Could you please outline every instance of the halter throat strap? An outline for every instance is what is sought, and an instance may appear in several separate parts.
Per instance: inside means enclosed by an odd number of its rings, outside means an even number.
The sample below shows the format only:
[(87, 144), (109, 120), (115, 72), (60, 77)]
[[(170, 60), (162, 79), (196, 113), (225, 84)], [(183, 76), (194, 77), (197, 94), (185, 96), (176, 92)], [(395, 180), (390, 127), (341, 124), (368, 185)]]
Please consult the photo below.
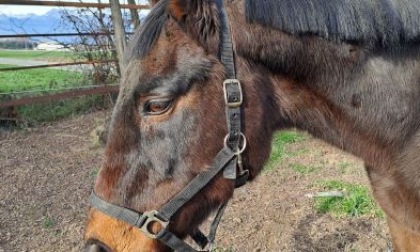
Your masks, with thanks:
[[(223, 89), (226, 108), (225, 110), (228, 129), (228, 133), (224, 140), (224, 147), (214, 158), (210, 167), (206, 170), (198, 174), (187, 186), (164, 205), (163, 205), (159, 211), (154, 210), (143, 213), (139, 213), (130, 209), (109, 203), (99, 197), (93, 191), (91, 195), (91, 206), (110, 216), (123, 221), (130, 225), (138, 228), (147, 236), (153, 239), (157, 239), (176, 251), (195, 252), (196, 250), (168, 230), (167, 228), (172, 217), (178, 210), (188, 202), (218, 174), (223, 171), (223, 177), (235, 181), (235, 186), (238, 187), (244, 185), (248, 179), (249, 174), (248, 171), (243, 169), (241, 153), (246, 149), (246, 139), (241, 130), (241, 107), (243, 100), (243, 95), (240, 82), (236, 78), (233, 47), (228, 17), (225, 9), (223, 5), (223, 0), (214, 0), (218, 8), (221, 22), (221, 27), (220, 36), (221, 40), (220, 47), (220, 59), (226, 70), (226, 75), (227, 79), (223, 82)], [(226, 205), (221, 205), (218, 209), (216, 215), (210, 228), (210, 232), (207, 237), (199, 230), (193, 234), (189, 234), (203, 250), (210, 243), (209, 250), (210, 252), (216, 235), (217, 228), (223, 214)], [(154, 234), (150, 229), (151, 223), (160, 225), (160, 231)]]

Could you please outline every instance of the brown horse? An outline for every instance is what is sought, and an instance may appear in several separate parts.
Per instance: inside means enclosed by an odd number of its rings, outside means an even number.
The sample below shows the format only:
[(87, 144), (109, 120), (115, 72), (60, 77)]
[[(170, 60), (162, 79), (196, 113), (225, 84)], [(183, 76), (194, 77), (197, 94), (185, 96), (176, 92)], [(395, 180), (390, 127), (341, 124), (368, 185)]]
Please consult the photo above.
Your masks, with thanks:
[[(395, 251), (420, 251), (420, 2), (416, 0), (365, 0), (355, 1), (301, 0), (154, 0), (155, 6), (133, 38), (127, 56), (128, 66), (124, 74), (118, 100), (114, 109), (104, 163), (96, 182), (85, 235), (87, 249), (95, 251), (146, 251), (189, 250), (182, 240), (188, 236), (196, 237), (201, 235), (197, 228), (211, 212), (224, 205), (231, 197), (237, 181), (244, 173), (250, 181), (257, 176), (269, 156), (271, 139), (274, 131), (290, 127), (301, 129), (363, 159), (377, 201), (386, 213), (394, 245)], [(235, 80), (224, 81), (232, 75), (240, 81), (241, 85)], [(230, 55), (229, 46), (233, 48), (234, 55)]]

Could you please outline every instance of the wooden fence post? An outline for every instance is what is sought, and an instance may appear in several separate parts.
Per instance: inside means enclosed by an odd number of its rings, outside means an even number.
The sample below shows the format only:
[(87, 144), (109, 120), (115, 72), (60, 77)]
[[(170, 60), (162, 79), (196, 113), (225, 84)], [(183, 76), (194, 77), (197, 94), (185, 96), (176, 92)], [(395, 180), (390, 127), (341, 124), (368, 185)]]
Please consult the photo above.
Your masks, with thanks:
[(119, 64), (121, 74), (124, 72), (126, 64), (124, 57), (124, 53), (126, 46), (126, 37), (125, 32), (124, 25), (121, 12), (121, 7), (119, 1), (120, 0), (110, 0), (111, 13), (114, 30), (115, 38), (115, 47), (116, 47)]
[[(138, 10), (134, 9), (130, 9), (131, 16), (133, 25), (134, 25), (134, 29), (136, 29), (140, 24), (140, 19), (138, 14)], [(134, 5), (136, 4), (135, 0), (127, 0), (128, 5), (129, 4), (133, 4)]]

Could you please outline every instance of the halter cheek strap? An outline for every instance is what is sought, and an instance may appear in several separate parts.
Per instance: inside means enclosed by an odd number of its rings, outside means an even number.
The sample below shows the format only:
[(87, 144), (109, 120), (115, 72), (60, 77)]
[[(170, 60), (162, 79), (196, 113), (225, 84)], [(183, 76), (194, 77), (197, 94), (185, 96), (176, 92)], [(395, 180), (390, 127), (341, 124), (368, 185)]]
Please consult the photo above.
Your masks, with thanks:
[[(236, 153), (227, 148), (223, 148), (217, 155), (213, 161), (213, 163), (209, 169), (199, 174), (179, 193), (175, 196), (158, 211), (154, 210), (146, 212), (142, 214), (127, 208), (109, 203), (100, 198), (93, 192), (91, 195), (91, 203), (93, 207), (110, 216), (125, 222), (140, 229), (144, 234), (150, 238), (159, 240), (176, 251), (197, 251), (170, 232), (167, 228), (171, 218), (178, 210), (194, 196), (206, 185), (235, 157)], [(211, 244), (214, 240), (215, 234), (217, 227), (213, 224), (209, 236), (205, 241), (204, 236), (201, 232), (195, 235), (198, 243), (203, 249), (209, 243)], [(214, 223), (219, 223), (222, 214), (225, 207), (224, 205), (219, 207)], [(160, 224), (160, 231), (154, 234), (150, 229), (150, 224)]]
[[(91, 206), (112, 217), (123, 221), (138, 228), (147, 236), (153, 239), (158, 239), (166, 245), (176, 251), (187, 252), (195, 252), (196, 250), (168, 230), (167, 228), (174, 214), (183, 206), (188, 202), (218, 174), (223, 171), (223, 177), (226, 179), (234, 180), (236, 187), (244, 185), (248, 179), (249, 174), (248, 170), (243, 170), (242, 158), (242, 154), (246, 147), (246, 139), (241, 130), (241, 106), (243, 102), (243, 94), (240, 82), (236, 78), (234, 59), (229, 21), (223, 4), (223, 0), (215, 0), (216, 4), (218, 8), (221, 21), (221, 30), (220, 59), (226, 70), (227, 79), (223, 83), (226, 119), (228, 128), (228, 133), (224, 139), (224, 147), (216, 156), (213, 160), (211, 166), (207, 170), (200, 173), (180, 192), (176, 195), (158, 210), (149, 211), (142, 214), (127, 208), (109, 203), (98, 197), (93, 191), (91, 195)], [(224, 204), (219, 206), (215, 217), (211, 225), (209, 235), (205, 236), (202, 232), (198, 230), (190, 235), (197, 244), (203, 249), (209, 244), (209, 251), (211, 251), (216, 234), (217, 228), (223, 214), (226, 205)], [(160, 226), (160, 231), (157, 233), (152, 232), (151, 228), (152, 224)]]

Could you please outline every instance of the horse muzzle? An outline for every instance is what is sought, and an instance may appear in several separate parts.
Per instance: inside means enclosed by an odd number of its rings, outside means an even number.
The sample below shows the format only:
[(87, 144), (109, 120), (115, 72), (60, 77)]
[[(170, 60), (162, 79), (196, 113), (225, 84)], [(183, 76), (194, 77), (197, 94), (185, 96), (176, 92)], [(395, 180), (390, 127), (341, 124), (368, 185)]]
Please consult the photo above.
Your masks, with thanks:
[(89, 212), (88, 222), (85, 229), (84, 240), (87, 241), (83, 252), (157, 252), (170, 251), (167, 247), (157, 241), (146, 236), (137, 228), (117, 219), (111, 217), (97, 210), (92, 208)]

